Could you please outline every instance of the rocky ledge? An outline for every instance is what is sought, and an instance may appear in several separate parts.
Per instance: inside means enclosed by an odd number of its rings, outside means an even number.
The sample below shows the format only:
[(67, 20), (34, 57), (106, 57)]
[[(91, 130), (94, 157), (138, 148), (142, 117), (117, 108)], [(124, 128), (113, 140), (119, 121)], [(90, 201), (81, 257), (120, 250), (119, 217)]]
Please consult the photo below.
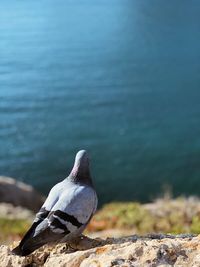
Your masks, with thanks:
[(49, 246), (44, 247), (38, 250), (31, 255), (26, 257), (20, 257), (12, 255), (10, 251), (11, 247), (4, 246), (0, 246), (0, 258), (1, 266), (8, 267), (15, 267), (19, 266), (23, 267), (32, 266), (38, 266), (79, 267), (102, 267), (115, 266), (132, 267), (147, 266), (151, 267), (158, 266), (200, 266), (200, 236), (184, 235), (175, 236), (171, 235), (151, 235), (143, 237), (132, 236), (121, 238), (109, 238), (105, 240), (101, 239), (89, 239), (85, 237), (82, 237), (78, 244), (74, 244), (69, 247), (65, 245)]
[(15, 206), (19, 206), (24, 207), (34, 212), (38, 211), (42, 205), (45, 199), (40, 193), (39, 193), (31, 186), (22, 182), (16, 180), (10, 177), (0, 176), (0, 202), (13, 204), (11, 205)]

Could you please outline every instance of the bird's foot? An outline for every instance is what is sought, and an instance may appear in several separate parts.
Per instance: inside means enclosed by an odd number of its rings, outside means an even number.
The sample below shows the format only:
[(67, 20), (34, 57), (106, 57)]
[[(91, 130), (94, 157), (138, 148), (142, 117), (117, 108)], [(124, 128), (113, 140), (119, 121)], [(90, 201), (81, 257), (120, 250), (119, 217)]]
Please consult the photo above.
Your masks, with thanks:
[(93, 248), (98, 246), (103, 245), (103, 240), (93, 239), (90, 238), (83, 235), (82, 235), (78, 237), (71, 242), (70, 241), (70, 246), (77, 250), (85, 250)]
[(62, 247), (62, 251), (60, 252), (68, 253), (72, 253), (77, 251), (90, 249), (93, 248), (104, 245), (105, 243), (105, 241), (100, 239), (92, 239), (83, 235), (82, 235), (74, 239), (69, 241)]
[(65, 244), (60, 251), (62, 253), (72, 253), (77, 251), (76, 247), (74, 247), (70, 244), (72, 243), (65, 243)]

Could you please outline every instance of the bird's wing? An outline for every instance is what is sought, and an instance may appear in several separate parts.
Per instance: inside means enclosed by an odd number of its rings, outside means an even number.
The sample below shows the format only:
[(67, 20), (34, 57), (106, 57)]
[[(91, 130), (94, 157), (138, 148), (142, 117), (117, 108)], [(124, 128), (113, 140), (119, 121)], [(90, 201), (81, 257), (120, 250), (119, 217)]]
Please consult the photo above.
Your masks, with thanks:
[(52, 188), (49, 193), (46, 200), (43, 205), (42, 208), (44, 208), (49, 211), (51, 210), (54, 205), (55, 205), (63, 191), (65, 187), (64, 182), (65, 184), (65, 180), (57, 184), (53, 187)]
[(35, 226), (34, 223), (31, 228), (24, 238), (21, 246), (20, 247), (23, 253), (29, 254), (37, 248), (47, 243), (60, 240), (65, 237), (69, 234), (75, 234), (75, 236), (82, 232), (92, 216), (96, 208), (97, 200), (95, 191), (91, 188), (87, 187), (77, 187), (75, 190), (67, 191), (67, 193), (64, 192), (60, 197), (52, 209), (48, 214), (46, 218), (41, 221), (35, 222)]
[(32, 225), (26, 233), (22, 239), (20, 243), (12, 252), (15, 254), (19, 255), (23, 255), (23, 251), (24, 252), (22, 249), (25, 243), (33, 237), (35, 233), (36, 228), (38, 227), (48, 215), (50, 213), (46, 209), (42, 207), (36, 215), (35, 219)]
[(36, 216), (32, 225), (23, 238), (20, 243), (19, 246), (22, 247), (27, 240), (35, 235), (36, 228), (40, 225), (43, 220), (48, 216), (51, 209), (55, 204), (57, 201), (59, 197), (59, 195), (62, 189), (62, 183), (58, 183), (51, 189), (47, 198), (43, 205), (36, 215)]
[[(96, 209), (97, 203), (97, 199), (95, 191), (89, 187), (78, 187), (72, 191), (69, 190), (63, 193), (58, 200), (45, 220), (47, 220), (46, 229), (48, 226), (53, 233), (64, 234), (64, 235), (75, 232), (82, 227), (86, 226)], [(44, 226), (41, 224), (36, 228), (34, 236), (38, 235), (42, 231), (44, 231)]]
[(26, 241), (27, 240), (33, 236), (35, 232), (35, 230), (40, 223), (47, 217), (49, 213), (50, 212), (46, 210), (46, 209), (42, 207), (36, 215), (35, 219), (32, 225), (26, 233), (21, 241), (19, 245), (20, 247), (23, 246), (23, 245)]
[[(93, 188), (86, 186), (79, 186), (72, 193), (69, 191), (65, 192), (64, 191), (59, 200), (52, 209), (52, 211), (56, 213), (52, 215), (52, 216), (58, 220), (64, 225), (65, 225), (70, 232), (74, 232), (75, 231), (82, 226), (86, 225), (95, 211), (96, 211), (97, 203), (97, 198), (96, 193)], [(69, 204), (65, 205), (67, 199), (68, 199), (68, 203)]]
[(35, 227), (33, 237), (40, 235), (48, 229), (53, 233), (58, 234), (59, 239), (59, 234), (64, 235), (75, 232), (81, 227), (86, 225), (96, 209), (97, 200), (95, 191), (91, 188), (87, 187), (78, 187), (74, 190), (68, 190), (62, 194), (59, 199), (53, 207), (46, 218), (38, 225)]

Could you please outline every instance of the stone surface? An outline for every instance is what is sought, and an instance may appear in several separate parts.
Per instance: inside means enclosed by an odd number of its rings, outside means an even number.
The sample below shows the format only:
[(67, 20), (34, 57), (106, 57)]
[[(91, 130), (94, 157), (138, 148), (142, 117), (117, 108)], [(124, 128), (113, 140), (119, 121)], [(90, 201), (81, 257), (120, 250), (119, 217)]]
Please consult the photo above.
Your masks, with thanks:
[(19, 206), (14, 206), (10, 203), (0, 203), (0, 218), (15, 219), (26, 219), (30, 221), (33, 221), (35, 214), (31, 211), (25, 208), (23, 208)]
[(23, 267), (28, 266), (43, 266), (50, 267), (54, 266), (63, 267), (116, 267), (120, 266), (127, 267), (147, 266), (151, 267), (162, 266), (180, 266), (195, 267), (200, 266), (200, 236), (183, 235), (181, 236), (159, 235), (150, 235), (152, 236), (144, 237), (132, 236), (124, 238), (109, 238), (105, 240), (96, 239), (92, 240), (84, 237), (78, 244), (74, 244), (69, 247), (65, 245), (49, 246), (44, 247), (38, 250), (28, 257), (19, 257), (10, 254), (10, 248), (6, 246), (0, 246), (0, 266), (9, 267), (19, 266)]
[(10, 203), (15, 206), (21, 206), (33, 211), (36, 212), (39, 210), (42, 205), (44, 201), (44, 197), (36, 191), (33, 187), (22, 182), (16, 181), (15, 179), (8, 177), (0, 176), (0, 202)]

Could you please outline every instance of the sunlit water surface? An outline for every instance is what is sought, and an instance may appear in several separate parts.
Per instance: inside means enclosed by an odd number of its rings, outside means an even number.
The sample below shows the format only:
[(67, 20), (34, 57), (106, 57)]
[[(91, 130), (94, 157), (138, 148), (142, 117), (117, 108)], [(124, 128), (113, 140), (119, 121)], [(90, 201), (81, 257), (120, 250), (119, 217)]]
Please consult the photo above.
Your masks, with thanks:
[(31, 184), (46, 193), (51, 186), (66, 176), (70, 170), (76, 151), (83, 148), (88, 150), (90, 154), (92, 172), (101, 203), (113, 200), (128, 200), (135, 199), (146, 201), (161, 194), (163, 185), (171, 184), (175, 195), (184, 194), (200, 194), (200, 39), (200, 1), (169, 1), (161, 0), (144, 1), (136, 0), (80, 0), (76, 1), (62, 0), (55, 1), (51, 0), (34, 1), (30, 0), (2, 0), (0, 4), (0, 174), (14, 177)]

